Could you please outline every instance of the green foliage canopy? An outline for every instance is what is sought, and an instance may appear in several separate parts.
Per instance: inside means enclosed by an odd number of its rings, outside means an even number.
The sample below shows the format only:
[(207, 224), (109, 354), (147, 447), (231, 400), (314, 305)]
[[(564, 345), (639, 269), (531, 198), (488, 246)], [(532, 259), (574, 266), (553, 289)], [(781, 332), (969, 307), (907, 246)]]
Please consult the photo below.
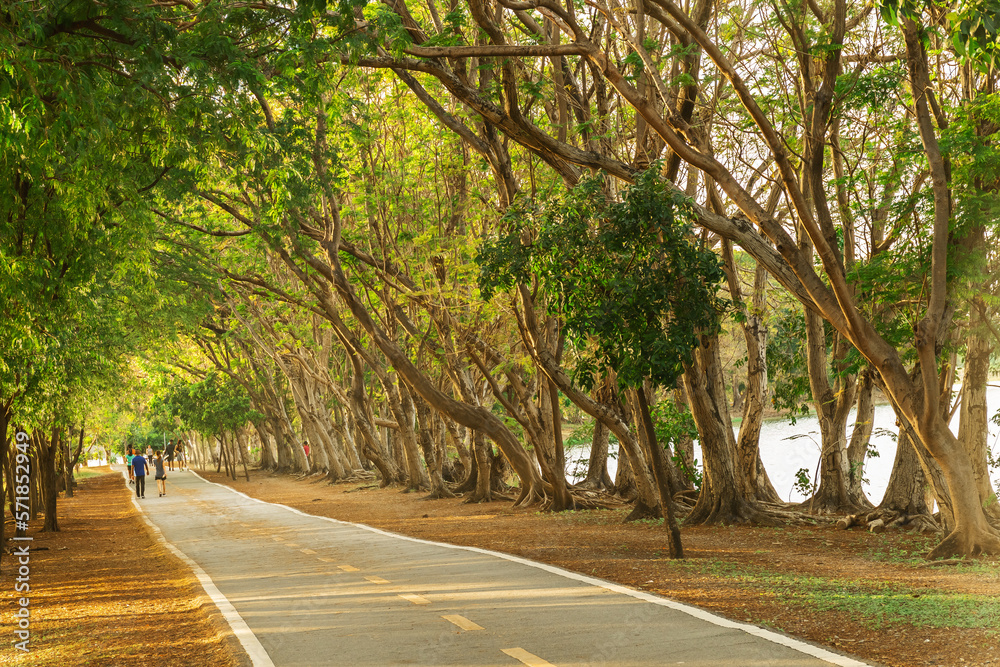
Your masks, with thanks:
[(608, 199), (598, 178), (587, 180), (563, 196), (533, 204), (523, 201), (511, 208), (502, 224), (503, 233), (483, 243), (477, 259), (480, 269), (479, 285), (484, 297), (490, 299), (497, 291), (538, 280), (552, 313), (561, 317), (570, 340), (575, 343), (579, 353), (575, 374), (581, 386), (588, 387), (605, 365), (613, 368), (623, 386), (640, 386), (646, 377), (659, 386), (671, 386), (681, 374), (701, 333), (716, 331), (728, 303), (717, 292), (724, 275), (718, 257), (693, 236), (688, 199), (665, 184), (655, 164), (624, 191), (621, 202)]

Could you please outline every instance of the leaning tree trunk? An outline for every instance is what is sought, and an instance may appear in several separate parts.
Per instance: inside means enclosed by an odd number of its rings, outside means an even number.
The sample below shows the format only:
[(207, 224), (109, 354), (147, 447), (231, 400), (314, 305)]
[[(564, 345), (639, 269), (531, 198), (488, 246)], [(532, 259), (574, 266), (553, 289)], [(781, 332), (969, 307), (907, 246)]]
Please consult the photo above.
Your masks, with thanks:
[[(410, 387), (435, 409), (468, 428), (472, 428), (488, 436), (496, 443), (519, 477), (522, 489), (516, 503), (526, 505), (543, 497), (540, 481), (528, 456), (517, 439), (500, 419), (482, 407), (459, 402), (437, 389), (424, 374), (414, 365), (405, 351), (386, 335), (357, 297), (340, 264), (335, 244), (328, 246), (329, 264), (324, 264), (313, 257), (304, 258), (315, 268), (320, 271), (335, 288), (338, 295), (389, 362)], [(321, 290), (317, 293), (326, 312), (335, 311), (328, 294)], [(300, 270), (292, 261), (289, 265), (293, 271)]]
[[(747, 350), (746, 379), (746, 390), (739, 396), (742, 418), (736, 442), (736, 448), (738, 464), (747, 478), (756, 500), (777, 503), (782, 502), (769, 478), (761, 460), (759, 444), (768, 387), (767, 361), (766, 357), (768, 329), (765, 321), (768, 274), (764, 266), (758, 263), (756, 267), (751, 307), (741, 306), (743, 316), (741, 325)], [(723, 253), (727, 279), (734, 301), (740, 304), (744, 303), (730, 241), (723, 239)]]
[(656, 451), (659, 446), (655, 433), (644, 388), (640, 387), (631, 391), (636, 403), (636, 416), (640, 431), (640, 441), (646, 446), (646, 453), (653, 465), (653, 474), (658, 488), (660, 499), (660, 507), (664, 520), (664, 526), (670, 536), (668, 552), (671, 558), (679, 559), (684, 557), (679, 526), (674, 509), (673, 495), (670, 488), (669, 473), (663, 463), (663, 457), (660, 452)]

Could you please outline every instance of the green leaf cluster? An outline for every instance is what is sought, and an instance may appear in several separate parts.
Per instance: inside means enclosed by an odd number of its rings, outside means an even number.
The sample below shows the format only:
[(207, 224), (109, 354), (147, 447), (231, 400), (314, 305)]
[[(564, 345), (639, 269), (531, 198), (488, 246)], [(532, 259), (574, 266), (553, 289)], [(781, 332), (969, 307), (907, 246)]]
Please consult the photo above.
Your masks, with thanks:
[(478, 256), (480, 289), (487, 300), (498, 291), (537, 280), (545, 295), (550, 312), (562, 318), (567, 333), (577, 350), (576, 379), (585, 388), (607, 367), (613, 368), (622, 386), (638, 386), (647, 378), (659, 386), (673, 386), (697, 345), (699, 334), (717, 331), (728, 303), (717, 294), (723, 274), (719, 258), (693, 235), (688, 200), (662, 180), (655, 164), (615, 201), (606, 195), (598, 178), (590, 179), (561, 196), (535, 203), (523, 201), (510, 209), (502, 224), (503, 233), (484, 242)]

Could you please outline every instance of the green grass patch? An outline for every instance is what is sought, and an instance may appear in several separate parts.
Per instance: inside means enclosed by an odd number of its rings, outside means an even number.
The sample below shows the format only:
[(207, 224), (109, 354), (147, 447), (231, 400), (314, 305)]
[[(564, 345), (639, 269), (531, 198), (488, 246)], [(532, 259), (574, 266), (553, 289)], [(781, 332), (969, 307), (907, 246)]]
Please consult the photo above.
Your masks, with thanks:
[(97, 472), (89, 470), (85, 468), (74, 472), (74, 478), (77, 480), (81, 480), (93, 477), (96, 477), (106, 473)]
[(935, 535), (913, 535), (900, 540), (883, 533), (879, 535), (871, 535), (874, 540), (872, 545), (865, 553), (865, 558), (877, 562), (920, 564), (926, 563), (925, 556), (939, 543), (941, 538)]
[(671, 566), (728, 580), (745, 588), (758, 591), (761, 596), (774, 597), (789, 605), (820, 611), (842, 612), (866, 626), (875, 629), (896, 625), (909, 625), (933, 628), (972, 628), (994, 630), (1000, 627), (1000, 598), (917, 588), (860, 580), (828, 579), (773, 572), (725, 561), (692, 559), (684, 561), (670, 561)]

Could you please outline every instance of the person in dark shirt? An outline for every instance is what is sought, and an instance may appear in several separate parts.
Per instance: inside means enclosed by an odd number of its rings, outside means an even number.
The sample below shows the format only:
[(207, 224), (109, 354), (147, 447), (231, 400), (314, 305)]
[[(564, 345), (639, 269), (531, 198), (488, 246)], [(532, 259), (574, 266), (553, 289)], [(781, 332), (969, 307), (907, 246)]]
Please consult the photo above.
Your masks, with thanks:
[(153, 461), (153, 466), (155, 473), (155, 478), (160, 497), (166, 495), (166, 484), (165, 486), (166, 475), (164, 469), (164, 462), (161, 453), (158, 451)]
[(132, 463), (135, 480), (136, 496), (139, 498), (144, 498), (145, 478), (149, 469), (149, 465), (145, 457), (137, 453), (133, 458)]
[(171, 440), (167, 444), (165, 450), (165, 455), (169, 470), (173, 472), (174, 468), (173, 466), (175, 451), (175, 443)]

